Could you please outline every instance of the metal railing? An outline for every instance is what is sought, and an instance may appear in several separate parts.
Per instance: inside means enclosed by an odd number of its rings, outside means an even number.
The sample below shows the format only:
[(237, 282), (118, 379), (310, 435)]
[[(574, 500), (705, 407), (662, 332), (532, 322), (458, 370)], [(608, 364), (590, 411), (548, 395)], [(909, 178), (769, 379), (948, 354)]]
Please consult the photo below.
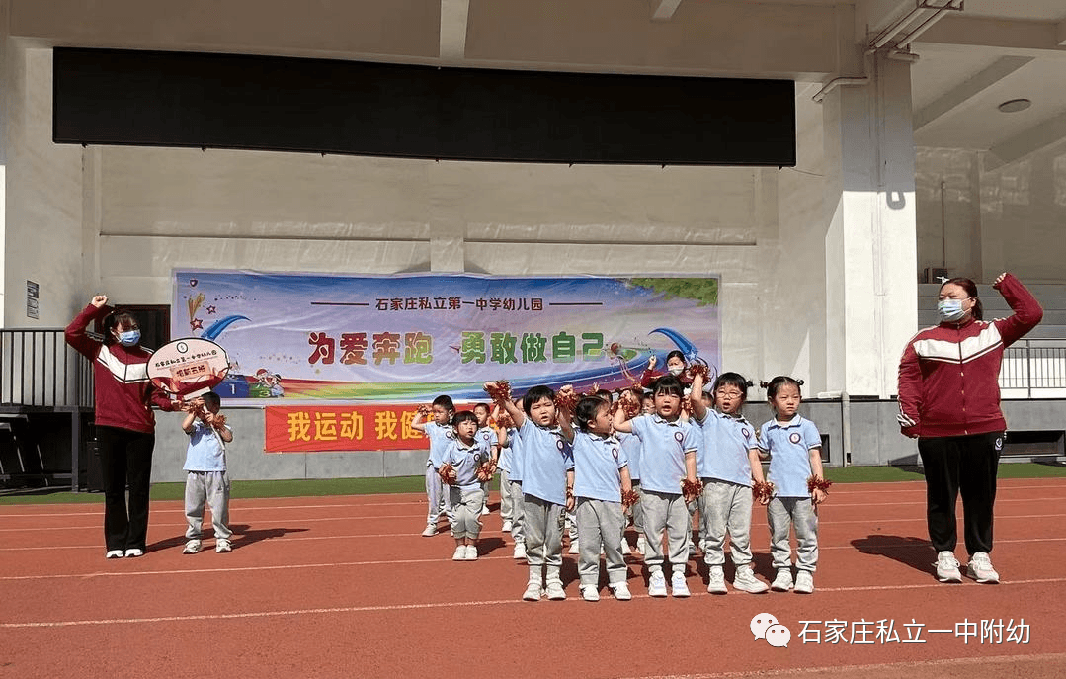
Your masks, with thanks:
[(93, 403), (93, 377), (91, 363), (65, 343), (62, 328), (28, 329), (14, 329), (2, 328), (0, 332), (0, 406), (63, 407), (91, 407)]
[(1009, 398), (1056, 397), (1066, 397), (1066, 339), (1027, 339), (1023, 338), (1006, 350), (1003, 357), (999, 381), (1005, 397)]

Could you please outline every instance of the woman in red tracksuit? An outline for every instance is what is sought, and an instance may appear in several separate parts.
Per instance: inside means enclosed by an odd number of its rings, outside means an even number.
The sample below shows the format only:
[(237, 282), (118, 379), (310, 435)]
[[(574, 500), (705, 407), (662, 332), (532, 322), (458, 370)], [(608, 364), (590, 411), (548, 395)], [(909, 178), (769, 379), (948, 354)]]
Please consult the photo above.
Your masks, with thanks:
[(984, 321), (975, 283), (967, 278), (954, 278), (942, 284), (938, 306), (940, 325), (919, 331), (907, 344), (900, 364), (898, 385), (901, 431), (905, 436), (916, 437), (927, 483), (927, 517), (931, 541), (937, 552), (937, 578), (943, 582), (961, 582), (960, 566), (954, 555), (956, 540), (955, 500), (961, 490), (964, 516), (964, 539), (969, 557), (967, 575), (982, 583), (995, 583), (1000, 580), (990, 561), (993, 539), (993, 516), (998, 464), (1007, 425), (1000, 408), (999, 374), (1003, 351), (1039, 323), (1043, 310), (1018, 279), (1005, 272), (993, 284), (1016, 312), (1008, 318)]
[[(104, 527), (107, 558), (142, 556), (146, 550), (151, 463), (155, 437), (155, 422), (152, 404), (169, 411), (181, 408), (180, 402), (173, 402), (148, 381), (147, 367), (151, 352), (138, 345), (140, 333), (135, 319), (128, 313), (112, 313), (105, 296), (96, 296), (65, 329), (65, 342), (93, 362), (94, 376), (96, 430), (102, 467), (105, 496), (105, 512)], [(105, 316), (104, 342), (86, 336), (86, 327), (91, 321)], [(128, 509), (125, 493), (128, 484)]]

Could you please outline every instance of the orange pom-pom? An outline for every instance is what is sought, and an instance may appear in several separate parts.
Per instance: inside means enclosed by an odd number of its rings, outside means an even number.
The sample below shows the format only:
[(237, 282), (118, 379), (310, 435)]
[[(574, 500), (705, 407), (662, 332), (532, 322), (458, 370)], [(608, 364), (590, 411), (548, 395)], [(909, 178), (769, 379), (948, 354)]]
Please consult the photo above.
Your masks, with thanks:
[(621, 492), (621, 501), (624, 508), (628, 508), (634, 506), (640, 499), (639, 492), (632, 490)]
[(696, 500), (702, 492), (703, 484), (700, 480), (690, 481), (684, 478), (681, 482), (682, 493), (687, 504)]
[(579, 399), (579, 395), (574, 392), (570, 391), (568, 392), (559, 392), (556, 396), (554, 402), (557, 408), (572, 413)]
[(486, 390), (492, 400), (498, 402), (511, 400), (511, 387), (509, 381), (498, 381), (485, 387)]
[(454, 468), (449, 464), (445, 464), (439, 468), (438, 474), (439, 474), (443, 482), (448, 485), (454, 485), (457, 480), (457, 474)]
[(509, 429), (514, 428), (514, 422), (510, 414), (503, 410), (495, 420), (497, 426), (503, 429)]
[(701, 377), (702, 381), (706, 384), (709, 377), (709, 368), (706, 364), (700, 363), (695, 363), (688, 370), (689, 375), (694, 379), (697, 376)]
[(478, 466), (475, 473), (479, 481), (484, 482), (492, 481), (491, 480), (496, 469), (496, 465), (491, 460), (485, 462)]
[(755, 500), (760, 501), (764, 499), (768, 501), (772, 498), (776, 490), (775, 483), (764, 481), (761, 482), (757, 481), (752, 485), (753, 496)]
[(813, 475), (807, 479), (808, 492), (813, 492), (814, 489), (821, 489), (822, 491), (827, 493), (829, 488), (833, 482), (818, 476)]

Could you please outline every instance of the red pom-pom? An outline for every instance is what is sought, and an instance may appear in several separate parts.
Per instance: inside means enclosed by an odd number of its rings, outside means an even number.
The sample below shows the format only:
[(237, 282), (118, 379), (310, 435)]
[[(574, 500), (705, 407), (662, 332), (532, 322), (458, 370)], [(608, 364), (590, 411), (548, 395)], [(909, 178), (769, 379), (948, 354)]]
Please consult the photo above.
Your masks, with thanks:
[(498, 402), (511, 400), (511, 387), (509, 381), (499, 381), (486, 384), (485, 389), (492, 400)]
[(755, 500), (760, 501), (764, 499), (768, 501), (772, 498), (776, 490), (775, 483), (764, 481), (761, 482), (757, 481), (752, 485), (753, 496)]
[(491, 481), (496, 468), (496, 464), (490, 460), (483, 463), (476, 468), (476, 475), (479, 481), (484, 482)]
[(557, 408), (572, 413), (579, 399), (579, 395), (572, 391), (562, 392), (561, 390), (555, 397), (554, 402)]
[(495, 422), (498, 427), (504, 429), (510, 429), (514, 427), (514, 422), (510, 414), (503, 410), (496, 419)]
[(213, 419), (211, 424), (216, 430), (221, 431), (224, 429), (226, 421), (225, 415), (221, 414), (216, 414)]
[(687, 503), (690, 503), (698, 498), (702, 490), (703, 486), (702, 482), (698, 480), (694, 481), (690, 481), (684, 478), (681, 482), (682, 493)]
[(709, 368), (706, 364), (700, 363), (696, 363), (689, 368), (688, 373), (693, 379), (697, 376), (701, 377), (704, 384), (706, 384), (709, 378)]
[(636, 417), (641, 412), (641, 404), (632, 399), (622, 398), (615, 402), (613, 408), (616, 409), (621, 409), (627, 420)]
[(424, 404), (420, 404), (417, 408), (417, 413), (423, 417), (428, 416), (431, 411), (431, 406)]
[(821, 489), (822, 491), (827, 493), (829, 488), (833, 482), (818, 476), (813, 475), (807, 479), (808, 492), (813, 492), (814, 489)]
[(453, 467), (449, 464), (445, 464), (439, 468), (438, 473), (445, 484), (450, 485), (454, 485), (457, 480), (457, 474)]
[(634, 506), (640, 499), (639, 492), (632, 490), (621, 492), (621, 501), (624, 508), (628, 508)]

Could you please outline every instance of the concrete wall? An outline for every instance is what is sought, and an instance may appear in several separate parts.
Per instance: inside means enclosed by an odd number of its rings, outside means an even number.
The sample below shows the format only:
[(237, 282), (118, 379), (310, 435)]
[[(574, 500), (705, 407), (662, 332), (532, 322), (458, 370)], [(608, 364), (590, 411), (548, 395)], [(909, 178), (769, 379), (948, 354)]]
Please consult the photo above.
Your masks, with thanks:
[(1062, 236), (1062, 224), (1066, 222), (1066, 148), (1061, 145), (1049, 147), (1017, 162), (990, 171), (983, 169), (982, 152), (968, 149), (917, 148), (917, 171), (919, 274), (927, 267), (947, 267), (950, 276), (963, 276), (989, 284), (1001, 271), (1010, 270), (1028, 283), (1066, 284), (1066, 240)]

